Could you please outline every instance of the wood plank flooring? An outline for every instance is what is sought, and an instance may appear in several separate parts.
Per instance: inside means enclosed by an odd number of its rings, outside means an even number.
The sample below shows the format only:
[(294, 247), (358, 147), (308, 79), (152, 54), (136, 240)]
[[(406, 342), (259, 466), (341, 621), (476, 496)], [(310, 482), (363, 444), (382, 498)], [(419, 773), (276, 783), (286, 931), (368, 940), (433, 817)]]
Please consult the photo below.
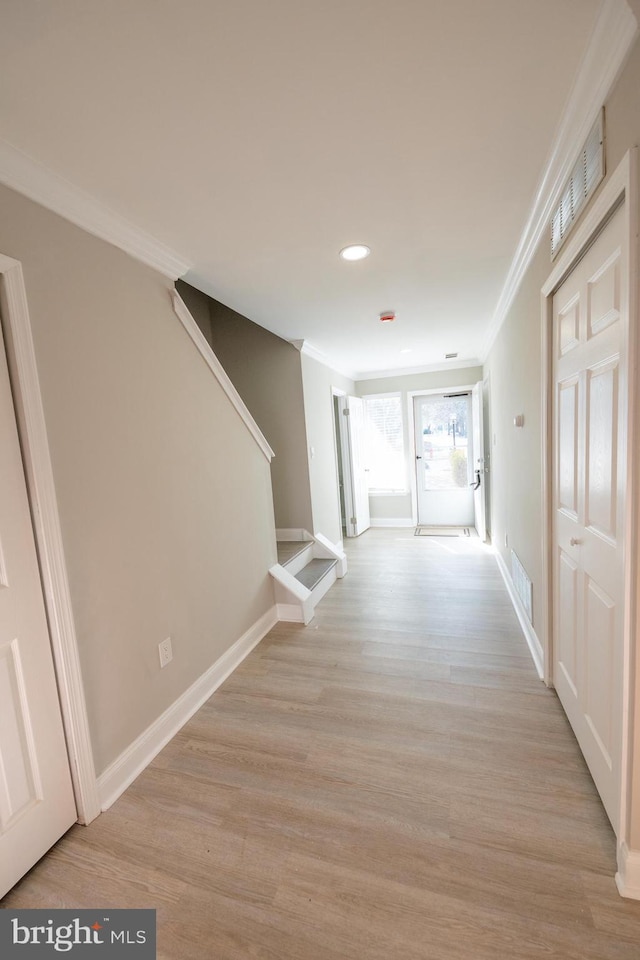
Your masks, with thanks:
[(613, 833), (556, 696), (538, 680), (494, 560), (476, 540), (419, 538), (407, 530), (372, 530), (348, 545), (349, 573), (323, 598), (309, 627), (279, 624), (116, 804), (89, 827), (74, 827), (3, 901), (5, 907), (157, 907), (159, 959), (164, 960), (620, 960), (640, 959), (640, 903), (621, 900), (614, 885), (615, 849)]

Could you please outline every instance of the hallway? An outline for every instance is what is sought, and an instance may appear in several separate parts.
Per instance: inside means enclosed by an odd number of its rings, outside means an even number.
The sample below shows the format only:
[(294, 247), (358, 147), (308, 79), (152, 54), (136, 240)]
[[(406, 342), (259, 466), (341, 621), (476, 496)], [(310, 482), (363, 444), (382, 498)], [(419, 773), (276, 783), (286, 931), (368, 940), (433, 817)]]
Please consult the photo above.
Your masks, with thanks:
[(558, 700), (537, 677), (493, 556), (475, 539), (414, 537), (412, 530), (373, 529), (346, 544), (350, 572), (324, 597), (310, 626), (279, 624), (115, 805), (89, 827), (74, 827), (2, 902), (2, 907), (155, 907), (158, 912), (158, 957), (164, 960), (516, 960), (637, 960), (640, 955), (640, 903), (622, 900), (616, 892), (614, 836)]

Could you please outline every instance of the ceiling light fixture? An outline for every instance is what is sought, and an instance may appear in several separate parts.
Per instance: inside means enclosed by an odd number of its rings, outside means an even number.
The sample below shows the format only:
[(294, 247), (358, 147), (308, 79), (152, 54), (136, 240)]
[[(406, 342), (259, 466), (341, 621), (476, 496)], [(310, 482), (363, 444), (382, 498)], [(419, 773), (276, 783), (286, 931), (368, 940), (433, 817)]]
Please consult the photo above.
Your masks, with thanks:
[(370, 252), (371, 252), (368, 246), (361, 244), (355, 244), (344, 247), (340, 252), (340, 257), (345, 260), (350, 261), (356, 261), (364, 259), (369, 256)]

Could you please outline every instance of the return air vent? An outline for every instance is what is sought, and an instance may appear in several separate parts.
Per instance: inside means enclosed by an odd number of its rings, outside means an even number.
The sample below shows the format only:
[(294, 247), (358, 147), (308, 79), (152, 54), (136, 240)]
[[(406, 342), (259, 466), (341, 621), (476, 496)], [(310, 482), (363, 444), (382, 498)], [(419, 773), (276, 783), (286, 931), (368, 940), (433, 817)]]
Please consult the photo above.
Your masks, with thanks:
[(604, 150), (604, 109), (602, 109), (597, 120), (592, 129), (566, 183), (557, 206), (551, 218), (551, 252), (552, 260), (556, 256), (590, 196), (603, 178), (605, 173)]
[(516, 553), (512, 549), (511, 554), (511, 574), (513, 583), (517, 594), (521, 601), (530, 622), (533, 623), (532, 588), (532, 583)]

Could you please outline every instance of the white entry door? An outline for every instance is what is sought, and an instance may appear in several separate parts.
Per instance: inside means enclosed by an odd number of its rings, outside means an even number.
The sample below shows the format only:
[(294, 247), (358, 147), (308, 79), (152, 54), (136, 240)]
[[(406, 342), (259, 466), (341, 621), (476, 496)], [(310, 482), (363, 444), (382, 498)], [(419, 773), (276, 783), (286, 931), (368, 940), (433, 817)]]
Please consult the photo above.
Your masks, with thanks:
[(554, 420), (553, 509), (554, 683), (616, 833), (619, 825), (622, 748), (623, 602), (623, 508), (625, 485), (626, 437), (625, 366), (621, 361), (622, 336), (621, 319), (626, 290), (623, 219), (620, 209), (553, 297)]
[(63, 730), (37, 558), (5, 354), (0, 327), (0, 897), (13, 886), (77, 819)]
[(451, 526), (474, 526), (474, 499), (470, 458), (471, 407), (469, 391), (459, 393), (435, 395), (419, 395), (414, 398), (414, 416), (416, 457), (417, 517), (419, 525)]
[(478, 382), (472, 389), (472, 415), (473, 487), (475, 527), (479, 537), (484, 543), (486, 539), (485, 498), (485, 488), (486, 476), (484, 451), (483, 398), (483, 382)]
[(365, 448), (364, 404), (361, 398), (348, 396), (340, 398), (341, 413), (340, 418), (342, 422), (340, 431), (342, 458), (344, 495), (346, 514), (346, 536), (351, 537), (358, 536), (370, 527), (370, 515)]

